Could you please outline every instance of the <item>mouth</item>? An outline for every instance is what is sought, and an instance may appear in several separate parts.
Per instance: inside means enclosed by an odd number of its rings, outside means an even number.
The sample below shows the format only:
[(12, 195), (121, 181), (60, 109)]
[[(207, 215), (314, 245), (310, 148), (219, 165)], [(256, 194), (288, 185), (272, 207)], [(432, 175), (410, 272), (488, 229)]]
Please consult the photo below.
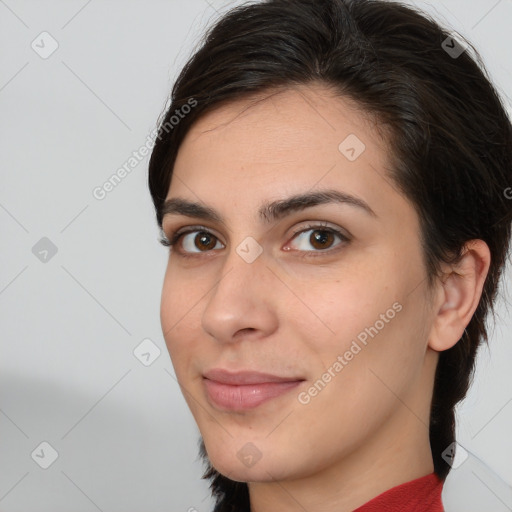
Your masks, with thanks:
[(285, 377), (252, 371), (229, 372), (222, 369), (213, 369), (203, 374), (203, 380), (207, 397), (213, 406), (224, 411), (241, 411), (253, 409), (270, 400), (277, 398), (300, 385), (305, 379), (298, 377)]

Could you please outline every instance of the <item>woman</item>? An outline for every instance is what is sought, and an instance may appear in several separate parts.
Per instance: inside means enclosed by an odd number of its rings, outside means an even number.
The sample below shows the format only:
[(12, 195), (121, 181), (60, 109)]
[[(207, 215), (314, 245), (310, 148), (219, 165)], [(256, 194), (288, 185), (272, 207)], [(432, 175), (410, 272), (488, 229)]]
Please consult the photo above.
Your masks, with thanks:
[(399, 3), (376, 0), (272, 0), (232, 9), (216, 23), (178, 78), (151, 157), (148, 180), (164, 244), (171, 246), (161, 299), (162, 328), (180, 386), (201, 432), (201, 449), (218, 511), (442, 511), (441, 490), (456, 451), (454, 406), (466, 395), (478, 345), (488, 338), (484, 321), (492, 307), (509, 247), (512, 210), (506, 191), (512, 181), (512, 128), (504, 108), (481, 63), (469, 55), (467, 43), (460, 42), (429, 17)]

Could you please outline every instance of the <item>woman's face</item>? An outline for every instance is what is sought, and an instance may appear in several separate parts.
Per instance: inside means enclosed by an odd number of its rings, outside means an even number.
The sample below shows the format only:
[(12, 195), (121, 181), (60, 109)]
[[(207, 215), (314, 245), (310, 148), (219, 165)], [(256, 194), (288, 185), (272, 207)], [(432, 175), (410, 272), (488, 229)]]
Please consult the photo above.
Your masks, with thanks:
[(176, 231), (187, 231), (171, 249), (162, 293), (161, 320), (165, 339), (182, 391), (201, 432), (210, 460), (218, 471), (234, 480), (254, 482), (300, 478), (334, 467), (366, 467), (397, 456), (408, 440), (428, 439), (429, 406), (437, 354), (427, 346), (433, 314), (428, 304), (418, 218), (411, 204), (398, 192), (388, 174), (389, 163), (385, 144), (370, 123), (345, 100), (316, 85), (284, 91), (252, 104), (245, 101), (230, 103), (202, 117), (192, 127), (179, 150), (167, 199), (195, 203), (197, 207), (169, 203), (162, 227), (169, 240)]

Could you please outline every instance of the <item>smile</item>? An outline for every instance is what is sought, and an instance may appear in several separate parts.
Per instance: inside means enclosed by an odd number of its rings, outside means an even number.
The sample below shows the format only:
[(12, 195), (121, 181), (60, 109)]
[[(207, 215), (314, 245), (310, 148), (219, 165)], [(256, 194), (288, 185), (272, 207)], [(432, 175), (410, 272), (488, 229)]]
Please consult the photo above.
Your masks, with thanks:
[(223, 410), (240, 411), (252, 409), (270, 400), (280, 396), (299, 385), (305, 379), (294, 377), (284, 377), (252, 371), (243, 371), (234, 373), (221, 369), (215, 369), (205, 373), (203, 380), (206, 394), (212, 406)]
[(236, 385), (226, 384), (204, 378), (204, 383), (207, 395), (211, 403), (217, 407), (226, 410), (239, 411), (252, 409), (272, 399), (280, 396), (299, 385), (302, 381), (270, 382), (254, 384)]

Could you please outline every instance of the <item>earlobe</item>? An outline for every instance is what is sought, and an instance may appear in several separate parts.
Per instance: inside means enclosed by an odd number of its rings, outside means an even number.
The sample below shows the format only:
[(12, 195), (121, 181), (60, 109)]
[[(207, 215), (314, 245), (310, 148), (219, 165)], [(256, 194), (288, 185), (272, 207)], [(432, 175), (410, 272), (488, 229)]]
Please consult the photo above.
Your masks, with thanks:
[(435, 316), (428, 345), (432, 349), (438, 351), (448, 350), (460, 340), (476, 309), (480, 300), (490, 264), (490, 251), (486, 243), (482, 240), (472, 240), (466, 243), (461, 259), (456, 263), (449, 266), (446, 271), (446, 277), (439, 282), (435, 305)]

